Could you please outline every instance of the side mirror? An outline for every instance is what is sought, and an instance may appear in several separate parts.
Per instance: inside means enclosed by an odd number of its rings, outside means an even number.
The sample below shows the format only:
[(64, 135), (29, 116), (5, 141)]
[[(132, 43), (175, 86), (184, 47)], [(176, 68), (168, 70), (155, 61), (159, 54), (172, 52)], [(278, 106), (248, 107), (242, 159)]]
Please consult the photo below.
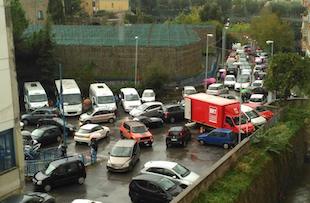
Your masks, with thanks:
[(177, 178), (175, 175), (171, 177), (174, 179), (178, 179)]

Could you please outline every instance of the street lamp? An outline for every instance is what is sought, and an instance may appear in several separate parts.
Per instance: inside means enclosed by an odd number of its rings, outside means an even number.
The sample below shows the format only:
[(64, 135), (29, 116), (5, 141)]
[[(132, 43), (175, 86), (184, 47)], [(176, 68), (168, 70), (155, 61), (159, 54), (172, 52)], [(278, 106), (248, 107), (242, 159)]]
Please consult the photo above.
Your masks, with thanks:
[(135, 50), (135, 89), (137, 85), (137, 73), (138, 59), (138, 38), (139, 40), (138, 36), (135, 36), (136, 43)]
[(271, 43), (271, 57), (273, 57), (274, 47), (274, 41), (270, 40), (268, 40), (267, 39), (266, 44), (270, 45)]
[[(205, 72), (205, 76), (206, 82), (207, 84), (208, 74), (208, 55), (209, 47), (208, 49), (209, 45), (209, 39), (208, 41), (209, 37), (213, 37), (213, 34), (207, 34), (206, 49), (206, 61)], [(206, 83), (205, 88), (206, 90), (207, 85)]]
[(225, 50), (226, 48), (226, 30), (228, 29), (230, 22), (229, 24), (229, 19), (228, 17), (228, 21), (223, 28), (222, 33), (222, 69), (224, 66)]

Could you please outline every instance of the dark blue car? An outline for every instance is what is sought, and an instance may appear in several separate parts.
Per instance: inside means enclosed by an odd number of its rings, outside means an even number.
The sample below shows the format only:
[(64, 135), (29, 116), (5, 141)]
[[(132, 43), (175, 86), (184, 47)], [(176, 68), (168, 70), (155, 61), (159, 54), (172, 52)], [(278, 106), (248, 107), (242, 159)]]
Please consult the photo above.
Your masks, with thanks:
[(222, 128), (217, 128), (219, 129), (215, 129), (208, 133), (205, 133), (198, 136), (197, 139), (200, 143), (204, 144), (208, 144), (221, 146), (225, 148), (226, 149), (230, 147), (235, 146), (237, 142), (237, 138), (233, 132), (231, 130)]

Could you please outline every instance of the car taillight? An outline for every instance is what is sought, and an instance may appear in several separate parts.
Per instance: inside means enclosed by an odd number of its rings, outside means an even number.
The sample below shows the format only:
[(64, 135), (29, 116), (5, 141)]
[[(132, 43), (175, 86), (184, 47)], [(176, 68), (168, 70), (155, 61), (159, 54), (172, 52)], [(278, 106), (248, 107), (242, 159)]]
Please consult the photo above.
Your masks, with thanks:
[(164, 117), (167, 118), (169, 114), (169, 112), (164, 112)]

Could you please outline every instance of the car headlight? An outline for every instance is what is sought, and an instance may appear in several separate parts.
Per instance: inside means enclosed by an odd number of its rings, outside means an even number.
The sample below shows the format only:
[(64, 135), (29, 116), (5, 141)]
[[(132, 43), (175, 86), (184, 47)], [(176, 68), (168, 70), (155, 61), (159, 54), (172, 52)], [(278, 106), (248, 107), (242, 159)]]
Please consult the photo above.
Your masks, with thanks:
[(111, 166), (112, 165), (110, 159), (108, 159), (107, 164), (109, 166)]
[(129, 167), (129, 165), (130, 161), (128, 161), (122, 165), (124, 166), (122, 167)]
[(36, 185), (37, 184), (38, 185), (42, 185), (42, 181), (41, 180), (37, 181)]
[(68, 129), (71, 131), (75, 130), (71, 127)]
[(243, 134), (246, 133), (242, 130), (240, 131), (242, 135)]

